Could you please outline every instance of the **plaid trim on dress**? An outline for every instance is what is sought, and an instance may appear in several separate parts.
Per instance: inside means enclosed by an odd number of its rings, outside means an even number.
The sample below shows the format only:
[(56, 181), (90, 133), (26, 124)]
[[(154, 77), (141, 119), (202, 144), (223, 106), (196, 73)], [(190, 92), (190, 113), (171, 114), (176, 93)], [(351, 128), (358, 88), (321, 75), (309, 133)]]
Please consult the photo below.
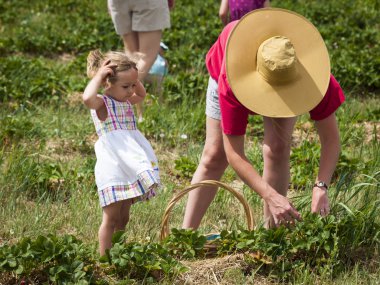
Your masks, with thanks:
[(118, 185), (107, 187), (103, 189), (98, 191), (101, 206), (103, 207), (115, 202), (123, 200), (132, 199), (132, 203), (148, 200), (156, 195), (155, 189), (157, 188), (158, 182), (154, 174), (150, 171), (145, 171), (139, 174), (138, 173), (139, 178), (134, 184), (126, 185)]
[[(108, 112), (107, 118), (103, 121), (99, 120), (95, 110), (91, 110), (91, 113), (99, 140), (95, 146), (98, 161), (107, 162), (96, 165), (95, 170), (96, 175), (99, 179), (98, 190), (100, 205), (104, 207), (116, 202), (131, 199), (133, 203), (140, 201), (148, 200), (156, 195), (155, 191), (160, 185), (159, 171), (156, 158), (152, 149), (149, 143), (137, 129), (132, 105), (128, 101), (124, 102), (120, 102), (106, 96), (102, 96)], [(135, 141), (134, 146), (143, 149), (137, 157), (132, 150), (133, 148), (126, 142), (132, 139)], [(127, 173), (119, 172), (122, 166), (132, 170)], [(115, 150), (122, 149), (124, 152), (116, 152), (121, 155), (115, 156)], [(146, 163), (145, 168), (141, 169), (141, 163)], [(141, 156), (143, 152), (147, 156)], [(100, 176), (105, 173), (108, 175)], [(135, 169), (135, 174), (132, 169)]]
[(135, 118), (133, 111), (133, 108), (129, 101), (124, 102), (120, 102), (106, 96), (102, 97), (107, 108), (108, 114), (106, 120), (100, 121), (97, 115), (95, 110), (91, 110), (91, 114), (94, 122), (96, 131), (99, 137), (100, 137), (106, 133), (116, 130), (137, 130)]

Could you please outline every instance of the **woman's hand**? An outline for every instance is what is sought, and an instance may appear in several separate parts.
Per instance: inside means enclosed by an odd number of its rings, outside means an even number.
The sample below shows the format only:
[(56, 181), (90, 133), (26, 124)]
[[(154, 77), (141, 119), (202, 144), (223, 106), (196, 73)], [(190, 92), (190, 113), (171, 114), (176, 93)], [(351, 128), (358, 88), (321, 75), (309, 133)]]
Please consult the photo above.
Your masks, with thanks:
[(294, 224), (296, 220), (301, 220), (301, 216), (299, 212), (295, 209), (291, 202), (285, 197), (276, 192), (269, 196), (265, 198), (266, 203), (268, 204), (269, 208), (274, 220), (275, 226)]
[(327, 190), (316, 186), (314, 187), (313, 188), (312, 201), (311, 208), (311, 212), (320, 214), (323, 217), (327, 216), (330, 212), (329, 201), (328, 197)]

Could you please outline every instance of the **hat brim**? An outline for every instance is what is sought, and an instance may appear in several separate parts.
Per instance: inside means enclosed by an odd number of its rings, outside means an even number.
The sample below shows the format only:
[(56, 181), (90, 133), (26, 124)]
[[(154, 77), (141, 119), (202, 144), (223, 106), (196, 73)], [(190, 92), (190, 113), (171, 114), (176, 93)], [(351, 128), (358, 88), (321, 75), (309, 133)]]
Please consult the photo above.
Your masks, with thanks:
[[(229, 84), (239, 102), (255, 113), (270, 117), (293, 117), (307, 112), (314, 108), (323, 98), (328, 88), (330, 77), (330, 62), (327, 48), (319, 32), (312, 23), (302, 16), (291, 11), (275, 8), (265, 8), (256, 10), (244, 16), (232, 30), (227, 43), (226, 54), (226, 71)], [(283, 36), (289, 38), (295, 49), (297, 60), (297, 77), (289, 83), (273, 85), (264, 80), (257, 70), (257, 51), (262, 42), (274, 36)]]

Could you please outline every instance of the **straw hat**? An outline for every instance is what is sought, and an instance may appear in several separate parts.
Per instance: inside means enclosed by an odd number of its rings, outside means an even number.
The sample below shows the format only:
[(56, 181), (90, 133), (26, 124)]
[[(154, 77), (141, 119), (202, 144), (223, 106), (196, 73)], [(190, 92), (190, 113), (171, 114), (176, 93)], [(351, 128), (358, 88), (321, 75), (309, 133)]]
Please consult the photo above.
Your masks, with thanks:
[(229, 84), (239, 102), (255, 113), (270, 117), (293, 117), (309, 111), (315, 107), (323, 98), (328, 88), (330, 76), (330, 64), (328, 52), (324, 42), (316, 27), (304, 17), (291, 11), (275, 8), (257, 9), (245, 15), (232, 30), (227, 43), (226, 54), (226, 70)]

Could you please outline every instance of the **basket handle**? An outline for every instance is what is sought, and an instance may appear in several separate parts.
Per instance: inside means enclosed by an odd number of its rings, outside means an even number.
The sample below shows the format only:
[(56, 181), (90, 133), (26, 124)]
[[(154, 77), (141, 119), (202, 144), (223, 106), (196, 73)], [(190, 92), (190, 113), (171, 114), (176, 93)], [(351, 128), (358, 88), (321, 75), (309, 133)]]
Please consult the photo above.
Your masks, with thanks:
[(252, 211), (249, 205), (243, 195), (226, 184), (219, 181), (213, 180), (203, 180), (205, 181), (188, 186), (184, 189), (176, 194), (170, 201), (164, 213), (161, 223), (161, 227), (160, 240), (162, 240), (169, 236), (170, 231), (169, 226), (169, 215), (172, 209), (175, 205), (177, 201), (189, 192), (199, 187), (204, 186), (216, 186), (219, 188), (223, 188), (227, 190), (235, 196), (243, 205), (245, 213), (247, 220), (247, 225), (249, 230), (253, 230), (255, 223), (253, 216)]

